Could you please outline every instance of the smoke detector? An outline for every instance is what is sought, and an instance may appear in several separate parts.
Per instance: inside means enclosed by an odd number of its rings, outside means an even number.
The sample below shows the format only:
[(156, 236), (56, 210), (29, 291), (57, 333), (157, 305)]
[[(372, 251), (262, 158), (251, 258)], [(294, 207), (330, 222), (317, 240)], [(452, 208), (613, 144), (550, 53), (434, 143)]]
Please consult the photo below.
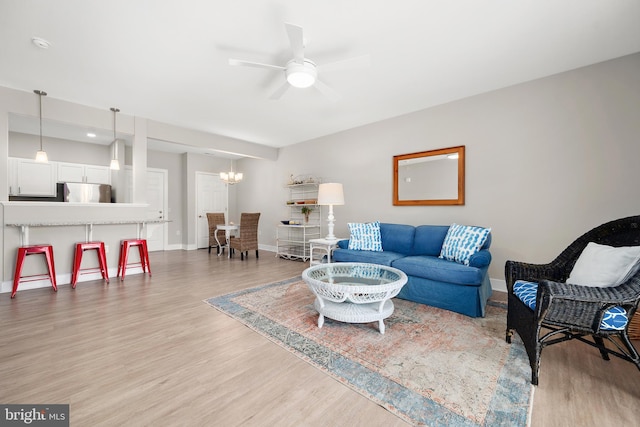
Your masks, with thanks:
[(39, 37), (33, 37), (31, 40), (34, 45), (42, 49), (47, 49), (50, 47), (51, 43), (48, 41)]

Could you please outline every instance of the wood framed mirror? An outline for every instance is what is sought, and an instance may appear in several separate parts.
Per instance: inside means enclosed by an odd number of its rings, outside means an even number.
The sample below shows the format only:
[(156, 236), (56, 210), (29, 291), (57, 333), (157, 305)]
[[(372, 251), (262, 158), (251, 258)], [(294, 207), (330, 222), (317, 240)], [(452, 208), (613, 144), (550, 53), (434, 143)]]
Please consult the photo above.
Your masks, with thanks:
[(393, 205), (400, 206), (427, 205), (464, 205), (465, 187), (465, 146), (459, 146), (393, 156), (394, 173), (393, 186)]

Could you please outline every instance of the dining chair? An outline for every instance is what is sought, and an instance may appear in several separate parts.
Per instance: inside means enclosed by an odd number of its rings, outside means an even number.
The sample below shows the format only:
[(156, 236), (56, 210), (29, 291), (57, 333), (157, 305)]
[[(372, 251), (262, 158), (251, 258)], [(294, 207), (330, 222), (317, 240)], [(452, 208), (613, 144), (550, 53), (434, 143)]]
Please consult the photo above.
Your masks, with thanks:
[(224, 213), (208, 213), (206, 214), (208, 222), (209, 232), (209, 241), (208, 252), (211, 253), (211, 248), (215, 246), (218, 254), (219, 254), (221, 250), (221, 245), (223, 248), (226, 244), (226, 239), (224, 230), (216, 230), (217, 225), (221, 224), (225, 224), (225, 217)]
[(245, 253), (248, 258), (248, 250), (255, 250), (256, 258), (259, 258), (258, 249), (258, 225), (260, 213), (241, 213), (239, 229), (239, 237), (231, 237), (229, 242), (231, 254), (232, 255), (237, 248), (241, 255), (241, 260), (243, 260)]

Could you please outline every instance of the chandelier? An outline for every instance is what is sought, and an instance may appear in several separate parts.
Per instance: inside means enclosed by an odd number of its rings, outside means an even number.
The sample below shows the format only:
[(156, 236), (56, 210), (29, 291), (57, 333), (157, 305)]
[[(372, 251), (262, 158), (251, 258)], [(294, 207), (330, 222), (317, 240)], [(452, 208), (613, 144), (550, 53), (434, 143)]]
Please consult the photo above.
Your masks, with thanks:
[(229, 172), (221, 172), (220, 175), (220, 179), (226, 183), (232, 185), (242, 181), (243, 177), (243, 173), (237, 173), (233, 172), (232, 161), (231, 163), (231, 167)]

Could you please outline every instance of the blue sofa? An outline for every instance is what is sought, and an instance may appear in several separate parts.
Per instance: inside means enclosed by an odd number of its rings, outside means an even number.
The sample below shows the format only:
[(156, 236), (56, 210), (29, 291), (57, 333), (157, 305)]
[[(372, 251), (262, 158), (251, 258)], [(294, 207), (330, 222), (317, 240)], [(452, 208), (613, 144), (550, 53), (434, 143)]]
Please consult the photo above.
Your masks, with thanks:
[(470, 257), (469, 266), (439, 258), (440, 254), (449, 226), (427, 225), (415, 226), (400, 224), (380, 223), (380, 232), (383, 251), (349, 250), (348, 246), (349, 240), (341, 240), (333, 253), (333, 262), (360, 262), (380, 264), (400, 269), (408, 275), (408, 282), (396, 297), (456, 312), (473, 317), (484, 317), (486, 303), (492, 292), (488, 271), (491, 260), (489, 249), (491, 242), (490, 232), (481, 249)]

